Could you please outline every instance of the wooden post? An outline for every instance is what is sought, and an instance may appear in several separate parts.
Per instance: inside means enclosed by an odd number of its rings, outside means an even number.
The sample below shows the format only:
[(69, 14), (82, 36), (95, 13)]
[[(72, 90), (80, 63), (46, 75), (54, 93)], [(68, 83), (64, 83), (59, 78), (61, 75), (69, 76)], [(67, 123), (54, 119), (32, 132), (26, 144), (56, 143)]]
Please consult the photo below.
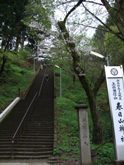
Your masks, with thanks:
[(79, 127), (80, 133), (79, 131), (80, 139), (80, 151), (81, 161), (81, 165), (91, 165), (91, 156), (90, 145), (89, 134), (88, 119), (88, 114), (86, 108), (87, 110), (87, 105), (83, 104), (78, 104), (75, 108), (77, 109), (78, 117)]

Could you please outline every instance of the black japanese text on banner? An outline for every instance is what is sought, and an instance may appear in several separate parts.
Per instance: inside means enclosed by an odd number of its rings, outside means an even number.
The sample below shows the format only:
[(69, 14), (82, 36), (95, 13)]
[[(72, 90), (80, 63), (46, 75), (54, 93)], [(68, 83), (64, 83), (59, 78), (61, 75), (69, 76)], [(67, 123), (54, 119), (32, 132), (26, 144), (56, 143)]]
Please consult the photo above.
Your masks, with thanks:
[(107, 86), (108, 90), (109, 101), (110, 105), (111, 113), (113, 121), (115, 137), (115, 141), (116, 155), (117, 160), (124, 160), (124, 78), (123, 67), (121, 66), (105, 66), (105, 70)]

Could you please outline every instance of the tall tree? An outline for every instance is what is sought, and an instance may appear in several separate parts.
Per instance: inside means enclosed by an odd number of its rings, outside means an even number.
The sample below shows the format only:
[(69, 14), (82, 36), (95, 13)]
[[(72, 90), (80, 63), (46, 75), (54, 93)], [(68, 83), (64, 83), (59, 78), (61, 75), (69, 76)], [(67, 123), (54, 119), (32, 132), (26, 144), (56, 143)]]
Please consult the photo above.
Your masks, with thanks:
[[(105, 33), (104, 31), (108, 31), (110, 32), (123, 41), (124, 41), (123, 28), (124, 23), (123, 20), (124, 20), (123, 7), (124, 3), (120, 0), (115, 1), (113, 0), (112, 1), (102, 0), (98, 2), (94, 1), (79, 0), (73, 7), (70, 7), (63, 20), (58, 22), (58, 25), (61, 31), (61, 33), (64, 39), (66, 44), (70, 51), (70, 55), (72, 56), (73, 61), (73, 65), (74, 71), (77, 75), (81, 84), (87, 95), (90, 108), (92, 116), (93, 124), (94, 128), (93, 129), (93, 142), (96, 143), (101, 143), (102, 139), (102, 134), (100, 122), (96, 106), (96, 97), (102, 83), (103, 83), (104, 79), (104, 73), (103, 69), (102, 69), (100, 74), (96, 80), (94, 80), (94, 84), (95, 85), (91, 86), (87, 76), (85, 74), (86, 71), (81, 67), (80, 62), (80, 58), (77, 50), (75, 49), (76, 47), (74, 40), (70, 37), (69, 31), (67, 29), (66, 22), (68, 26), (68, 18), (69, 18), (73, 19), (69, 16), (76, 10), (78, 10), (77, 8), (81, 6), (82, 7), (85, 9), (84, 13), (88, 13), (100, 22), (105, 28), (102, 27), (103, 31), (98, 31), (101, 27), (97, 29), (97, 35), (100, 33), (101, 36), (103, 36), (102, 42), (104, 42)], [(95, 10), (92, 10), (95, 5), (98, 5), (105, 8), (110, 16), (111, 18), (111, 20), (116, 27), (116, 30), (114, 29), (110, 26), (102, 21), (97, 15), (97, 13), (95, 14), (92, 12)], [(93, 4), (92, 9), (91, 8), (87, 8), (87, 5), (88, 3)], [(70, 1), (66, 2), (64, 0), (63, 5), (71, 3)], [(102, 53), (106, 53), (105, 49), (103, 49), (101, 48)], [(80, 18), (81, 20), (81, 16), (80, 14)], [(117, 13), (117, 18), (116, 16)]]
[[(0, 5), (0, 38), (1, 42), (0, 49), (4, 50), (4, 51), (8, 50), (8, 51), (13, 49), (18, 50), (19, 46), (19, 45), (24, 46), (24, 40), (28, 40), (30, 47), (36, 49), (37, 45), (37, 43), (41, 37), (38, 37), (47, 34), (47, 30), (49, 30), (51, 26), (51, 22), (50, 19), (49, 14), (51, 14), (52, 7), (52, 0), (44, 1), (46, 0), (40, 1), (42, 0), (21, 0), (23, 1), (17, 0), (5, 0), (7, 1), (1, 0)], [(6, 58), (1, 58), (4, 61), (0, 64), (3, 64), (1, 68), (2, 68), (1, 73), (3, 72), (5, 65), (6, 61), (4, 59)], [(51, 5), (48, 5), (48, 1), (51, 4)]]
[(89, 81), (85, 74), (85, 71), (83, 67), (81, 67), (80, 61), (80, 57), (76, 49), (76, 48), (75, 44), (73, 40), (70, 36), (69, 33), (66, 28), (65, 23), (64, 21), (59, 21), (58, 24), (61, 31), (61, 33), (63, 37), (70, 52), (70, 54), (73, 60), (73, 69), (76, 75), (77, 75), (82, 86), (85, 91), (88, 98), (88, 100), (91, 112), (93, 123), (93, 142), (97, 144), (101, 143), (102, 141), (102, 133), (101, 124), (100, 124), (98, 115), (96, 105), (96, 99), (97, 93), (100, 87), (104, 80), (104, 74), (103, 70), (101, 71), (100, 76), (96, 80), (93, 87), (91, 86)]
[(118, 31), (119, 32), (115, 32), (111, 29), (117, 37), (124, 41), (124, 1), (122, 0), (117, 0), (113, 1), (115, 0), (111, 1), (113, 2), (113, 6), (108, 0), (101, 0), (102, 3), (108, 12), (108, 13), (112, 20), (115, 26), (117, 27)]
[(11, 48), (14, 41), (14, 37), (17, 37), (20, 33), (23, 28), (24, 28), (24, 24), (20, 21), (24, 18), (25, 5), (27, 4), (27, 0), (23, 0), (20, 2), (19, 0), (5, 1), (2, 0), (0, 4), (0, 24), (1, 32), (0, 32), (2, 43), (2, 48), (4, 48), (4, 50), (9, 49), (11, 45)]

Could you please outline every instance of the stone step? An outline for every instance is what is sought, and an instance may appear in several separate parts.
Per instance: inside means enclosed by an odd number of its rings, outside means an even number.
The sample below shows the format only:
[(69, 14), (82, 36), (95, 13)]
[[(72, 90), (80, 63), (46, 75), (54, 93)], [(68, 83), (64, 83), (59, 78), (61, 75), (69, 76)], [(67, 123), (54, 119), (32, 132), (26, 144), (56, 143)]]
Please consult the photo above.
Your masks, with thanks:
[(18, 155), (9, 154), (5, 155), (0, 155), (0, 159), (4, 160), (3, 159), (5, 160), (10, 159), (15, 159), (13, 160), (18, 159), (19, 160), (20, 159), (24, 160), (25, 159), (48, 159), (51, 155), (52, 154), (48, 154), (44, 155), (46, 154), (42, 155)]

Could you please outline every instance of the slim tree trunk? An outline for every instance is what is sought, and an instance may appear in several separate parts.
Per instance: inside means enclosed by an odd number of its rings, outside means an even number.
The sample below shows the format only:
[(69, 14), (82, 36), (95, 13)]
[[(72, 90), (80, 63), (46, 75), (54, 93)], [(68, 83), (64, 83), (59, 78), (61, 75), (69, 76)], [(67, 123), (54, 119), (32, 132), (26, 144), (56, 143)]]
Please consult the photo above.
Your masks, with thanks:
[(9, 50), (9, 45), (11, 38), (12, 37), (8, 37), (8, 40), (7, 38), (5, 46), (4, 51)]
[(0, 70), (0, 76), (1, 76), (4, 70), (6, 62), (7, 62), (7, 59), (5, 55), (3, 55), (2, 60), (2, 62)]
[(15, 50), (18, 51), (20, 40), (20, 36), (18, 35), (16, 39), (16, 46)]

